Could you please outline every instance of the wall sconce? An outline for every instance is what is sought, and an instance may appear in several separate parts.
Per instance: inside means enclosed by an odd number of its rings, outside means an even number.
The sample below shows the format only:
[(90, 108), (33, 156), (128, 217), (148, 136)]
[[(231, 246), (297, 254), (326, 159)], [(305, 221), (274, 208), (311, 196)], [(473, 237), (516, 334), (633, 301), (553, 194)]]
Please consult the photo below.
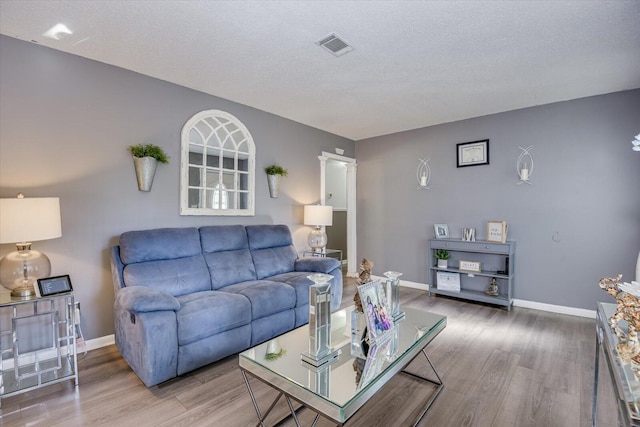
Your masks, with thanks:
[(640, 133), (637, 135), (636, 135), (634, 140), (630, 142), (633, 144), (632, 150), (636, 151), (640, 151)]
[(429, 184), (431, 177), (431, 171), (428, 163), (430, 160), (430, 158), (423, 158), (425, 159), (418, 158), (419, 162), (417, 169), (417, 180), (419, 185), (417, 189), (420, 190), (429, 189)]
[(519, 156), (516, 162), (516, 167), (519, 179), (518, 185), (524, 182), (531, 185), (530, 178), (532, 174), (533, 168), (533, 159), (530, 152), (534, 147), (532, 145), (525, 148), (518, 147), (522, 152)]

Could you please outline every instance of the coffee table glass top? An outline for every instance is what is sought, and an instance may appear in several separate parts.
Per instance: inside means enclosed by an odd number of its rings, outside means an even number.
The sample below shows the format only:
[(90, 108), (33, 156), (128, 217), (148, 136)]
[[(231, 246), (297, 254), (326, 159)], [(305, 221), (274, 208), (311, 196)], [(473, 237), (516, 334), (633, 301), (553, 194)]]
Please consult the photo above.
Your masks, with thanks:
[[(376, 392), (396, 373), (407, 365), (446, 325), (446, 316), (409, 308), (402, 307), (406, 314), (404, 319), (396, 324), (394, 335), (385, 345), (370, 349), (366, 362), (351, 355), (351, 307), (332, 313), (331, 330), (332, 349), (339, 349), (341, 353), (335, 362), (327, 366), (316, 368), (301, 360), (300, 354), (309, 350), (309, 326), (305, 325), (282, 335), (277, 338), (240, 353), (239, 362), (241, 368), (317, 410), (340, 421), (346, 420), (371, 396)], [(267, 360), (267, 347), (272, 351), (279, 348), (283, 350), (282, 355), (274, 359)]]

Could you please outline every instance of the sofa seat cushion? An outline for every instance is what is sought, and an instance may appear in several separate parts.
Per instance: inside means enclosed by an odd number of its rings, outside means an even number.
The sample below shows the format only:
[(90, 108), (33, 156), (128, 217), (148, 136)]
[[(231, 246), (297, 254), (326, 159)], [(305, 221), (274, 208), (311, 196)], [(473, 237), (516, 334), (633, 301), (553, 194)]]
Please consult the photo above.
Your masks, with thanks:
[(251, 318), (253, 320), (291, 309), (296, 306), (296, 291), (288, 284), (262, 280), (258, 280), (239, 283), (221, 288), (219, 292), (223, 292), (245, 296), (250, 301), (251, 307)]
[(178, 337), (178, 345), (185, 345), (219, 333), (246, 325), (251, 323), (251, 303), (244, 295), (213, 291), (204, 291), (176, 297), (182, 306), (177, 313)]
[(314, 283), (306, 277), (314, 273), (307, 272), (290, 272), (270, 277), (266, 280), (285, 283), (295, 289), (296, 295), (296, 302), (295, 306), (298, 307), (309, 304), (309, 287)]

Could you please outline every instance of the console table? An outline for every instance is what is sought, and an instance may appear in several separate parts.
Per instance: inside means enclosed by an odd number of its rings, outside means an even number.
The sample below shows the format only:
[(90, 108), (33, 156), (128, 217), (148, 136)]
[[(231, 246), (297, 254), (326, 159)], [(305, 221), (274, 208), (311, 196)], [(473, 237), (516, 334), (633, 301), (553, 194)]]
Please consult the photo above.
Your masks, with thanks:
[(62, 294), (46, 297), (25, 299), (13, 298), (6, 292), (0, 294), (0, 402), (4, 398), (52, 384), (73, 379), (78, 386), (78, 378), (75, 332), (75, 302), (73, 293)]
[[(430, 239), (428, 260), (430, 281), (429, 294), (437, 294), (503, 306), (510, 310), (513, 303), (514, 278), (515, 270), (515, 241), (509, 241), (502, 243), (483, 241), (462, 241), (458, 239)], [(438, 287), (438, 273), (446, 273), (457, 276), (459, 280), (459, 289), (453, 290)], [(451, 256), (447, 268), (439, 268), (435, 261), (435, 252), (440, 249), (448, 251)], [(460, 261), (477, 263), (482, 267), (477, 271), (463, 270)], [(486, 291), (492, 279), (495, 279), (498, 287), (498, 295), (488, 295)]]
[[(597, 405), (598, 397), (598, 383), (600, 372), (600, 354), (602, 353), (607, 369), (605, 373), (610, 375), (614, 390), (618, 408), (617, 415), (617, 426), (640, 426), (640, 382), (631, 369), (629, 365), (622, 362), (617, 352), (618, 339), (607, 321), (616, 312), (616, 304), (598, 303), (596, 322), (596, 344), (594, 390), (592, 418), (592, 426), (596, 426)], [(626, 328), (626, 322), (620, 321), (619, 326)]]

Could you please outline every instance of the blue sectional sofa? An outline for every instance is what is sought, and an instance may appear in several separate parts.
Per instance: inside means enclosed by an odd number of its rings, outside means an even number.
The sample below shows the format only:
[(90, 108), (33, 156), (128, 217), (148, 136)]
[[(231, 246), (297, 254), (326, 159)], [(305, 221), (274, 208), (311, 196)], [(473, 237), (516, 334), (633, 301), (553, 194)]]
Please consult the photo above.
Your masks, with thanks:
[(123, 357), (146, 386), (150, 387), (263, 342), (308, 322), (309, 287), (312, 283), (306, 276), (315, 272), (332, 274), (332, 311), (340, 306), (342, 294), (342, 275), (339, 261), (332, 258), (298, 258), (288, 227), (283, 225), (261, 225), (249, 226), (234, 225), (193, 228), (170, 228), (125, 232), (120, 237), (119, 245), (111, 249), (111, 266), (115, 290), (114, 316), (115, 320), (115, 341)]

